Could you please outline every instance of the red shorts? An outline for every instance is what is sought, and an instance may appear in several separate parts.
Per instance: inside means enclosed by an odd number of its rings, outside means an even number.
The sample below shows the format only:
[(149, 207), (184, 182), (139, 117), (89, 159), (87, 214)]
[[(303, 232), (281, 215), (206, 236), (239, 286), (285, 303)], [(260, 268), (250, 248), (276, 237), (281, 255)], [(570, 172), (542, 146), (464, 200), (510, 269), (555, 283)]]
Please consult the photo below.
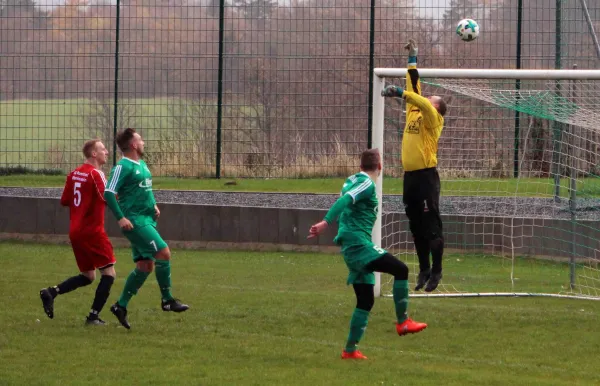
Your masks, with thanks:
[(70, 235), (71, 244), (80, 272), (90, 271), (106, 267), (116, 263), (112, 245), (105, 232), (92, 235)]

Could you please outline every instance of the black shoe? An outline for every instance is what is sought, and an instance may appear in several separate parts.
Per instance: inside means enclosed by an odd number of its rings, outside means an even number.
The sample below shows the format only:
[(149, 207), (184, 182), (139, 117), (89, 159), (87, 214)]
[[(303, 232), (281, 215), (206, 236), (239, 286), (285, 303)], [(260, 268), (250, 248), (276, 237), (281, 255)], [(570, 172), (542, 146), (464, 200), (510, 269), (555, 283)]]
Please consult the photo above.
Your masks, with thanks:
[(429, 270), (425, 270), (427, 271), (421, 271), (418, 276), (417, 283), (416, 288), (415, 286), (415, 291), (418, 291), (424, 287), (429, 279), (430, 279), (431, 271)]
[(95, 325), (102, 326), (106, 324), (104, 321), (97, 316), (93, 317), (88, 316), (86, 319), (85, 325)]
[(127, 314), (127, 308), (120, 306), (117, 302), (110, 307), (110, 311), (116, 316), (121, 325), (127, 329), (130, 329), (130, 325), (126, 318)]
[(438, 286), (440, 281), (442, 278), (442, 272), (437, 272), (439, 273), (432, 273), (430, 278), (425, 289), (426, 292), (431, 292), (435, 290)]
[(51, 294), (48, 288), (43, 288), (45, 289), (40, 290), (40, 296), (43, 306), (45, 312), (47, 316), (51, 319), (53, 319), (54, 313), (53, 315), (53, 310), (54, 298)]
[(165, 301), (163, 300), (161, 304), (162, 310), (165, 311), (181, 312), (185, 311), (189, 309), (189, 306), (180, 302), (178, 299), (170, 299), (172, 300)]

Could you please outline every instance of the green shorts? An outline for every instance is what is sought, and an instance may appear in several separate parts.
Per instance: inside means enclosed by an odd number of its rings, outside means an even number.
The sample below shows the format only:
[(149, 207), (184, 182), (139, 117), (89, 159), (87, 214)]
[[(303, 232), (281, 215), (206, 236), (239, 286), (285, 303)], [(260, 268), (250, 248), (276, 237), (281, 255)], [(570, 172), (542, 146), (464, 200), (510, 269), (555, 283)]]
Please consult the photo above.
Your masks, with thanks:
[(347, 284), (368, 284), (375, 285), (375, 276), (372, 270), (369, 270), (366, 266), (373, 261), (378, 259), (388, 252), (371, 242), (366, 242), (362, 244), (355, 244), (347, 246), (342, 245), (342, 253), (345, 262), (349, 270)]
[(124, 236), (130, 241), (132, 249), (133, 261), (136, 262), (140, 260), (155, 260), (155, 255), (161, 250), (168, 247), (167, 243), (162, 238), (156, 229), (152, 224), (140, 227), (134, 227), (134, 229), (130, 231), (123, 231)]

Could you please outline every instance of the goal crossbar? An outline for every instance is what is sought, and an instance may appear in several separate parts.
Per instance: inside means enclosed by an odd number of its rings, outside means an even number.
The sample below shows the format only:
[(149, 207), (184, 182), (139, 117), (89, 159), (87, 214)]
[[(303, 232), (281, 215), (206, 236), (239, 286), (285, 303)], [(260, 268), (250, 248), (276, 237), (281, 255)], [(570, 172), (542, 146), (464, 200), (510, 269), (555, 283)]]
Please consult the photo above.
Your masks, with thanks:
[[(423, 78), (451, 78), (474, 79), (519, 79), (542, 80), (600, 80), (600, 70), (572, 70), (568, 69), (560, 70), (531, 70), (509, 69), (449, 69), (428, 68), (424, 69), (419, 69), (419, 76)], [(374, 74), (380, 78), (392, 77), (394, 78), (406, 76), (407, 68), (374, 68)]]

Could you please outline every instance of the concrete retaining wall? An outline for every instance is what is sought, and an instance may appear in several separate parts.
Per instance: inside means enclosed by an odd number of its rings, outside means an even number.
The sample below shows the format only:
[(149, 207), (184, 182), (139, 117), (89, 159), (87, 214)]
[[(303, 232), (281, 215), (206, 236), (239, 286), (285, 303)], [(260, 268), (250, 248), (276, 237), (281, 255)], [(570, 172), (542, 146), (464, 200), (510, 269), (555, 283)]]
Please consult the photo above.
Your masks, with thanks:
[[(334, 226), (318, 239), (307, 240), (306, 236), (310, 225), (322, 219), (326, 211), (320, 210), (195, 205), (187, 204), (158, 204), (162, 212), (158, 227), (163, 237), (170, 245), (179, 247), (305, 250), (337, 250), (331, 241), (337, 230)], [(446, 246), (449, 250), (511, 255), (514, 246), (515, 254), (556, 257), (568, 257), (572, 254), (579, 258), (600, 258), (600, 221), (581, 221), (574, 224), (566, 220), (447, 215), (443, 217)], [(29, 236), (46, 241), (64, 242), (69, 229), (69, 218), (68, 209), (61, 207), (58, 199), (0, 196), (0, 237), (5, 238), (25, 238)], [(412, 239), (408, 231), (408, 223), (404, 214), (394, 213), (385, 215), (382, 247), (398, 250), (413, 250)], [(106, 213), (107, 232), (112, 239), (117, 240), (122, 235), (111, 213)]]

